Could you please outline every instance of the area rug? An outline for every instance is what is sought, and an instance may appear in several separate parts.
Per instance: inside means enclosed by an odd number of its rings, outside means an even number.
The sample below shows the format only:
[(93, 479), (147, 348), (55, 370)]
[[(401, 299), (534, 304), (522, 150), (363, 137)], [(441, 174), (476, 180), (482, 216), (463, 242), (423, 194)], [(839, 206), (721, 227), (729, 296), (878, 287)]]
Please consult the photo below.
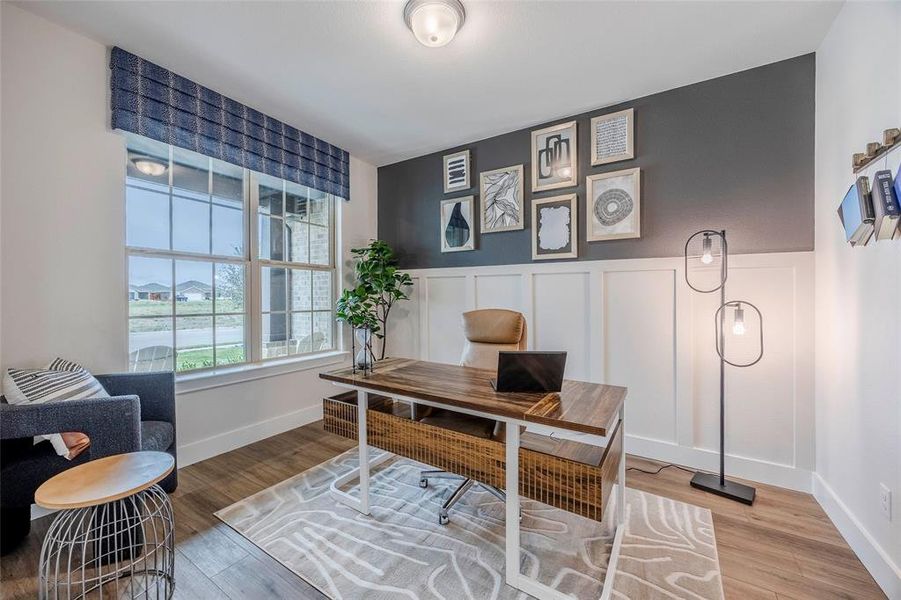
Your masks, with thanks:
[[(419, 487), (419, 472), (426, 466), (398, 457), (381, 464), (371, 475), (371, 516), (364, 516), (332, 499), (328, 491), (330, 481), (357, 465), (357, 450), (352, 450), (217, 512), (216, 516), (331, 599), (388, 599), (481, 600), (529, 598), (504, 583), (504, 504), (476, 486), (451, 510), (449, 525), (438, 524), (438, 508), (456, 484), (448, 480), (434, 480), (426, 490)], [(613, 598), (637, 600), (662, 598), (723, 599), (723, 592), (710, 510), (627, 488), (627, 526), (614, 584)], [(534, 501), (523, 500), (521, 572), (578, 599), (600, 598), (612, 536), (609, 527)]]

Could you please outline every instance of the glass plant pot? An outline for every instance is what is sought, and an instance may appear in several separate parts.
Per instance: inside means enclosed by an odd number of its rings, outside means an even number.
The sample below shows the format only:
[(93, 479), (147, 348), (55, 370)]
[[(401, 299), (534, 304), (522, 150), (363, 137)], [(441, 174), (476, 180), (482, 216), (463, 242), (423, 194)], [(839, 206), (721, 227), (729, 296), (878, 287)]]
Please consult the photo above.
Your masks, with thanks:
[(373, 355), (369, 348), (372, 338), (371, 330), (368, 328), (355, 328), (354, 333), (356, 340), (356, 344), (357, 352), (354, 358), (355, 365), (358, 369), (371, 370), (373, 365)]

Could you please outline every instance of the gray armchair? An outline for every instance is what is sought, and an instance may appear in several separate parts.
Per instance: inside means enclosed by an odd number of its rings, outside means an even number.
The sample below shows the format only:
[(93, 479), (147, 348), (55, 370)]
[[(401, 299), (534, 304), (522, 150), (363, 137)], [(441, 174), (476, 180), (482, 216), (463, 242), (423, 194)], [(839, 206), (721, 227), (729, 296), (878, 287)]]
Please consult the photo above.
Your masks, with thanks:
[[(133, 373), (96, 376), (111, 397), (86, 399), (35, 405), (12, 405), (0, 401), (0, 522), (3, 555), (13, 548), (30, 532), (30, 507), (34, 500), (34, 492), (43, 482), (60, 472), (79, 464), (110, 455), (145, 450), (165, 451), (176, 458), (175, 400), (174, 373)], [(91, 442), (87, 449), (71, 461), (57, 455), (49, 443), (33, 444), (33, 436), (70, 431), (86, 433)], [(170, 494), (177, 488), (177, 468), (159, 484)]]

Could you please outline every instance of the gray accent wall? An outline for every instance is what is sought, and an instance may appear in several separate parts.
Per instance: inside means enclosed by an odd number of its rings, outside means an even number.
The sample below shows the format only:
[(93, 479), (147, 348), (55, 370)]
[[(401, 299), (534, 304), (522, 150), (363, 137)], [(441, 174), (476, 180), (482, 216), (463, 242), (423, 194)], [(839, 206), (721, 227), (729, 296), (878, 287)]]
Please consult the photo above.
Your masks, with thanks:
[[(686, 238), (698, 229), (726, 229), (732, 253), (809, 251), (814, 249), (814, 161), (815, 55), (810, 54), (576, 115), (543, 122), (528, 128), (378, 168), (378, 235), (396, 249), (402, 268), (422, 268), (531, 263), (531, 130), (574, 119), (578, 121), (578, 186), (534, 194), (536, 198), (575, 192), (578, 196), (578, 260), (592, 260), (681, 256)], [(475, 251), (447, 253), (440, 252), (439, 202), (446, 199), (474, 194), (479, 208), (479, 172), (518, 164), (524, 166), (524, 230), (478, 235)], [(586, 207), (585, 176), (635, 167), (641, 167), (641, 238), (587, 243), (585, 239)], [(632, 107), (635, 114), (635, 159), (590, 168), (590, 117)], [(467, 148), (471, 150), (471, 190), (444, 195), (442, 180), (443, 155)], [(467, 93), (449, 88), (441, 93)]]

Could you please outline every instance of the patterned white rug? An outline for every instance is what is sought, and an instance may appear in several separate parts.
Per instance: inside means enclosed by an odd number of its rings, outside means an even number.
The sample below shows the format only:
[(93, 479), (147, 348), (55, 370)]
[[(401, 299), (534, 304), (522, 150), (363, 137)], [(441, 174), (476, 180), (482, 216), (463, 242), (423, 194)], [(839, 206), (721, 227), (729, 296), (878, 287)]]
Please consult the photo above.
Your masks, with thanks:
[[(452, 510), (449, 525), (438, 525), (438, 508), (457, 483), (435, 479), (428, 489), (419, 488), (419, 472), (425, 465), (398, 457), (378, 467), (371, 479), (372, 516), (364, 516), (333, 500), (328, 492), (329, 482), (357, 465), (356, 450), (352, 450), (218, 512), (216, 516), (332, 599), (515, 599), (528, 597), (504, 583), (504, 505), (488, 493), (474, 487)], [(724, 598), (710, 510), (627, 488), (627, 524), (612, 597), (633, 599), (680, 598), (719, 600)], [(533, 501), (523, 500), (522, 572), (577, 598), (600, 598), (612, 536), (603, 525)]]

